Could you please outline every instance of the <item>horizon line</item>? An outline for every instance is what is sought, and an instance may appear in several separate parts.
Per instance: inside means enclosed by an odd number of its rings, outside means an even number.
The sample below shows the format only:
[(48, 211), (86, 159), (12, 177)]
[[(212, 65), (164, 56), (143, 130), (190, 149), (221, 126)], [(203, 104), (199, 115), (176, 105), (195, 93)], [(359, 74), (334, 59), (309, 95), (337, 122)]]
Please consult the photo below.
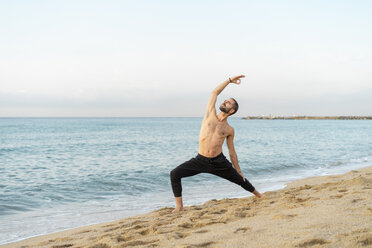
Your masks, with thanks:
[[(200, 118), (205, 116), (0, 116), (0, 118)], [(257, 117), (273, 117), (271, 118), (278, 117), (372, 117), (372, 113), (371, 115), (273, 115), (269, 114), (271, 115), (254, 115), (236, 116), (232, 116), (228, 118), (238, 118)]]

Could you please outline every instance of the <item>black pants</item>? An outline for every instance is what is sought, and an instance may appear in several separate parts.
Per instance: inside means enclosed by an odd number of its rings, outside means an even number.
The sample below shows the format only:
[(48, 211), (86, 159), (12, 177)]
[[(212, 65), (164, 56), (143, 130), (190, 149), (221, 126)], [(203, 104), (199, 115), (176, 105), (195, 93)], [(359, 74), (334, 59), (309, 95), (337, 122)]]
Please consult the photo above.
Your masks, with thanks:
[(181, 178), (193, 176), (200, 173), (210, 173), (228, 180), (239, 185), (243, 188), (248, 191), (252, 192), (256, 189), (252, 185), (247, 179), (243, 180), (242, 176), (234, 169), (231, 163), (230, 163), (222, 153), (217, 156), (213, 158), (206, 157), (199, 154), (194, 158), (190, 159), (177, 167), (170, 172), (170, 176), (172, 189), (175, 197), (179, 197), (182, 196), (182, 191)]

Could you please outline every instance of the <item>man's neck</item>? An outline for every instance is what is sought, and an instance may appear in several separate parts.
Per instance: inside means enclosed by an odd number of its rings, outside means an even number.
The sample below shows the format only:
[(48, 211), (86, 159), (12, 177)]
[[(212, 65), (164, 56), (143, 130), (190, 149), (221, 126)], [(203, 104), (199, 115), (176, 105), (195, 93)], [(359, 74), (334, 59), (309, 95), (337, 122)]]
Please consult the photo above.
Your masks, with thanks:
[(222, 122), (222, 121), (226, 121), (229, 115), (223, 112), (221, 112), (217, 115), (217, 119)]

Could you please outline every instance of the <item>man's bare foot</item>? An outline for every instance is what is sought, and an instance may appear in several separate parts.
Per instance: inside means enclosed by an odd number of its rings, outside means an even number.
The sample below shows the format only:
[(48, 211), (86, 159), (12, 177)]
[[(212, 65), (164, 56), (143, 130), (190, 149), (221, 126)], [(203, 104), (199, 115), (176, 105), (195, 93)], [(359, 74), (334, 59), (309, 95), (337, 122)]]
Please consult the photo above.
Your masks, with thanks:
[(175, 197), (176, 204), (176, 208), (171, 212), (173, 213), (183, 211), (184, 211), (183, 205), (182, 196), (178, 197)]
[(261, 198), (264, 196), (256, 190), (254, 190), (253, 193), (256, 197)]
[(175, 208), (172, 212), (172, 213), (184, 211), (184, 208)]

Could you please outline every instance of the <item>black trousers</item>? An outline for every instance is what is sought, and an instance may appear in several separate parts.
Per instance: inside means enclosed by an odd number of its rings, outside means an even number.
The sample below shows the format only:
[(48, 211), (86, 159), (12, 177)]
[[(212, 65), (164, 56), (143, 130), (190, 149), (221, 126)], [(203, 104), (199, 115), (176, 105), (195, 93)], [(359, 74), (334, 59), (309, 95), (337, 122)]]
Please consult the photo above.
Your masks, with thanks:
[(217, 156), (213, 158), (206, 157), (199, 154), (195, 157), (185, 162), (174, 169), (170, 173), (170, 177), (172, 189), (175, 197), (179, 197), (182, 196), (182, 190), (181, 179), (185, 177), (189, 177), (201, 173), (209, 173), (221, 177), (239, 185), (246, 190), (252, 193), (255, 189), (252, 185), (247, 179), (243, 180), (242, 176), (234, 169), (231, 163), (230, 163), (222, 153)]

